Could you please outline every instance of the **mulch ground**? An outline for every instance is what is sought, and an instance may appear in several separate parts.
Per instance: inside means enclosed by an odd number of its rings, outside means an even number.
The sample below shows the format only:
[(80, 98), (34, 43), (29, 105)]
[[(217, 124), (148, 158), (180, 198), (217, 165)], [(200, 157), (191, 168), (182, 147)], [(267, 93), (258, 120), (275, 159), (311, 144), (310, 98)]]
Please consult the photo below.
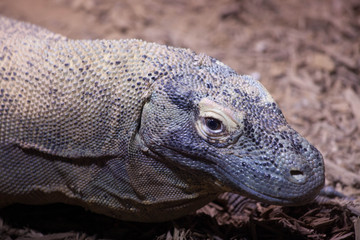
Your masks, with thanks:
[(165, 0), (145, 1), (139, 0), (107, 1), (93, 0), (1, 0), (0, 5), (0, 14), (34, 23), (72, 38), (105, 38), (109, 39), (134, 38), (192, 49), (216, 57), (240, 73), (253, 75), (263, 83), (277, 101), (290, 124), (318, 148), (325, 158), (326, 172), (327, 197), (319, 197), (313, 203), (300, 207), (282, 207), (264, 204), (232, 194), (225, 194), (192, 215), (174, 221), (157, 224), (144, 224), (124, 222), (91, 213), (77, 207), (59, 204), (44, 206), (32, 206), (14, 205), (0, 210), (0, 239), (33, 239), (44, 240), (67, 239), (331, 239), (360, 239), (360, 1), (356, 0), (286, 0), (199, 0), (195, 1), (177, 0), (169, 1)]

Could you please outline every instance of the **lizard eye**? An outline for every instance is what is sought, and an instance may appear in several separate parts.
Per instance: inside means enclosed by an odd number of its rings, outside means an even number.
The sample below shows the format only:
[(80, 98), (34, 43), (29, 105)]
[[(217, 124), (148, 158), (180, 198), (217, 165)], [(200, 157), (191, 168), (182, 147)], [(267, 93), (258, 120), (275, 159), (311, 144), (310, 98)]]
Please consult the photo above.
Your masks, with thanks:
[(198, 134), (204, 139), (209, 142), (214, 143), (224, 143), (228, 141), (230, 135), (241, 127), (235, 117), (242, 117), (234, 114), (231, 110), (218, 104), (210, 99), (204, 98), (199, 103), (199, 115), (195, 125)]
[(214, 116), (201, 116), (198, 122), (198, 131), (201, 136), (205, 139), (211, 142), (219, 141), (219, 140), (228, 135), (228, 131), (226, 125), (222, 122), (223, 121), (216, 118), (221, 116), (217, 116), (217, 114), (211, 114)]
[(217, 134), (222, 132), (226, 129), (225, 128), (223, 124), (220, 120), (210, 117), (206, 117), (204, 118), (203, 119), (203, 123), (211, 133)]

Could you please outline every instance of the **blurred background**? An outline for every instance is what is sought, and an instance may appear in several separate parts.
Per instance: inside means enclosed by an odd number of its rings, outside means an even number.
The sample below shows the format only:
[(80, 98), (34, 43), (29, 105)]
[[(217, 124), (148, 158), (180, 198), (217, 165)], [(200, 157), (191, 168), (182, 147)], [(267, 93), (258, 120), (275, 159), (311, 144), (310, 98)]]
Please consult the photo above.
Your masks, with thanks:
[[(270, 92), (280, 106), (289, 123), (321, 151), (325, 159), (327, 184), (348, 197), (349, 201), (342, 201), (337, 204), (343, 208), (339, 213), (342, 217), (341, 223), (343, 227), (333, 228), (339, 222), (329, 215), (327, 223), (321, 222), (328, 230), (314, 227), (305, 235), (301, 232), (297, 236), (309, 239), (325, 239), (332, 236), (339, 237), (331, 239), (354, 239), (356, 226), (360, 240), (359, 204), (360, 192), (360, 1), (356, 0), (286, 0), (151, 0), (0, 0), (0, 14), (39, 25), (73, 39), (108, 39), (137, 38), (152, 42), (187, 48), (215, 57), (242, 74), (249, 74), (258, 78)], [(170, 230), (164, 230), (165, 236), (174, 237), (176, 228), (180, 237), (179, 229), (170, 224)], [(248, 235), (240, 239), (256, 239), (256, 231), (251, 231), (251, 225), (247, 225)], [(204, 230), (206, 237), (215, 237)], [(311, 238), (314, 233), (321, 233)]]

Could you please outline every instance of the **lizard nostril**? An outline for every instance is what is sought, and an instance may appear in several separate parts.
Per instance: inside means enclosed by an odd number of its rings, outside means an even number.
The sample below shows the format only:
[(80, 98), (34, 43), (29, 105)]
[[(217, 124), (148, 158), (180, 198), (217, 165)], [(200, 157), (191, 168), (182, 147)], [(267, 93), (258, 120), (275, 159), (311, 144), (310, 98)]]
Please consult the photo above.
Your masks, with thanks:
[(294, 169), (293, 169), (291, 170), (290, 171), (290, 175), (291, 175), (293, 180), (295, 180), (295, 182), (299, 183), (303, 183), (305, 181), (306, 177), (306, 176), (303, 171), (298, 170)]

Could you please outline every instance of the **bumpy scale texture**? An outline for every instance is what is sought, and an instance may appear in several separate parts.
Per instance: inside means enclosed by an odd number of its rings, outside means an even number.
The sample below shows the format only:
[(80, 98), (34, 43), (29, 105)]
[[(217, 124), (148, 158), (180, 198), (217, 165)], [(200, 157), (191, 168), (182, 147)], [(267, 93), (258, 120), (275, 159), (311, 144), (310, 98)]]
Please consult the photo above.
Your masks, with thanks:
[(197, 54), (190, 50), (170, 47), (136, 40), (71, 40), (33, 25), (0, 17), (0, 205), (4, 206), (15, 202), (31, 204), (58, 202), (79, 205), (99, 213), (125, 220), (149, 222), (173, 219), (192, 212), (225, 191), (232, 191), (270, 203), (286, 205), (300, 205), (312, 200), (324, 184), (324, 166), (321, 154), (288, 125), (277, 105), (261, 84), (250, 77), (239, 75), (224, 64), (203, 54)]

